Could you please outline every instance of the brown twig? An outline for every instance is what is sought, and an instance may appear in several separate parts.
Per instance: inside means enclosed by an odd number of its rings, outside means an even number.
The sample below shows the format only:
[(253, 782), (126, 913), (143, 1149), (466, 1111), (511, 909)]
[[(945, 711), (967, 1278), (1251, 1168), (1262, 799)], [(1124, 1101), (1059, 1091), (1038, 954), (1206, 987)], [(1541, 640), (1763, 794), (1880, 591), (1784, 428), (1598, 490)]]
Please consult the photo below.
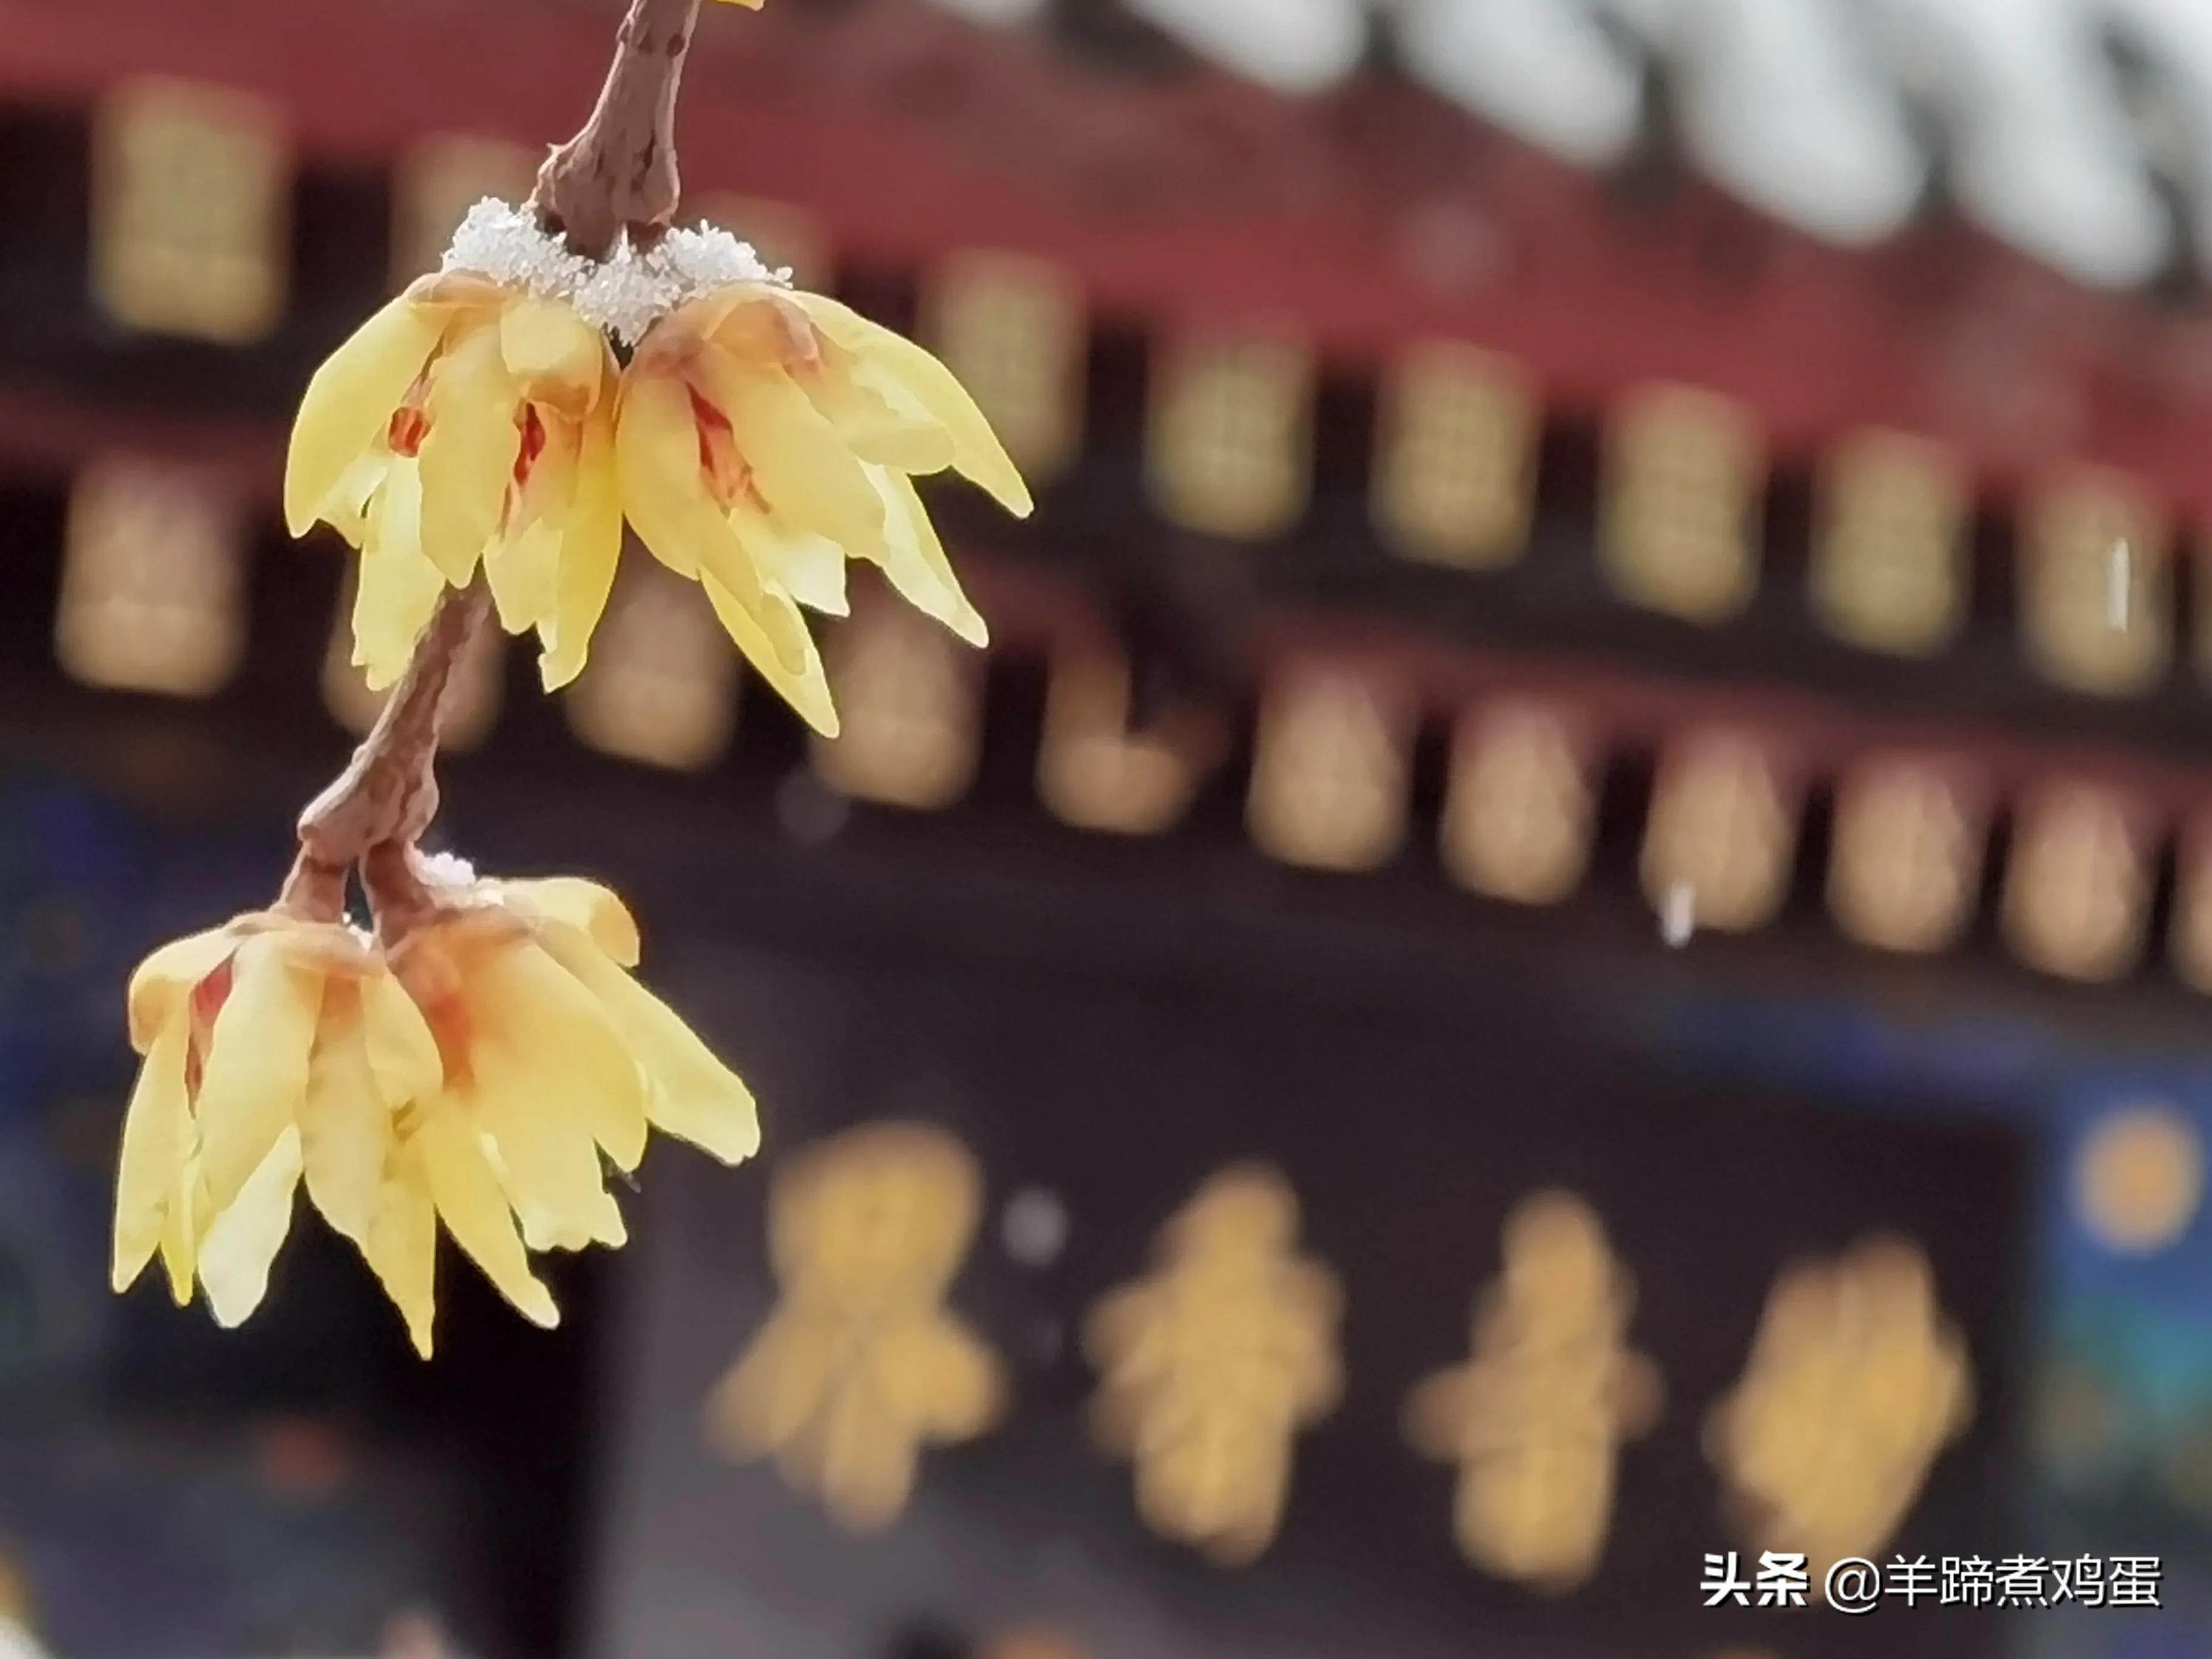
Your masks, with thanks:
[(280, 905), (325, 921), (342, 914), (347, 872), (380, 843), (412, 844), (433, 820), (439, 800), (434, 764), (453, 669), (489, 610), (489, 596), (481, 580), (465, 589), (450, 589), (443, 595), (403, 675), (347, 769), (307, 807), (298, 823), (300, 852), (280, 901)]
[[(420, 878), (415, 844), (438, 809), (434, 763), (446, 695), (456, 662), (488, 615), (489, 599), (480, 579), (467, 589), (447, 591), (416, 647), (409, 666), (346, 769), (309, 805), (298, 822), (300, 852), (278, 901), (279, 908), (311, 919), (335, 921), (343, 915), (349, 873), (358, 866), (381, 932), (403, 931), (431, 902)], [(544, 224), (563, 234), (573, 250), (593, 259), (607, 257), (624, 233), (641, 242), (665, 228), (677, 210), (679, 185), (673, 134), (674, 110), (683, 66), (701, 0), (631, 0), (606, 81), (589, 119), (576, 137), (553, 151), (539, 173), (530, 204)]]
[(674, 137), (674, 113), (684, 62), (702, 0), (633, 0), (618, 33), (616, 55), (592, 116), (575, 137), (552, 151), (538, 175), (531, 204), (546, 228), (563, 234), (573, 251), (589, 258), (605, 258), (625, 230), (639, 244), (649, 242), (667, 227), (678, 206), (680, 187)]

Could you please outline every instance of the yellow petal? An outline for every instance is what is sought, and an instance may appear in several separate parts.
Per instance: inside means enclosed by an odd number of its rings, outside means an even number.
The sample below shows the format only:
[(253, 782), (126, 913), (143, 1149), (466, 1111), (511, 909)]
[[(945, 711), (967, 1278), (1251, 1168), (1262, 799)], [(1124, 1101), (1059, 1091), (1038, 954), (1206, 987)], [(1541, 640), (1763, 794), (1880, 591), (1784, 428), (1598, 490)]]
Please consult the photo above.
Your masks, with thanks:
[(554, 690), (573, 680), (586, 664), (589, 642), (604, 612), (617, 572), (622, 544), (622, 505), (616, 465), (612, 413), (604, 405), (588, 419), (583, 430), (571, 507), (560, 552), (551, 623), (540, 630), (547, 646), (540, 662), (544, 689)]
[(793, 296), (835, 343), (880, 368), (918, 401), (950, 433), (954, 447), (953, 466), (1018, 516), (1027, 516), (1034, 507), (1029, 489), (980, 409), (949, 369), (924, 348), (866, 319), (836, 301), (814, 294), (795, 291)]
[[(202, 1218), (205, 1213), (204, 1185), (194, 1158), (189, 1158), (174, 1182), (164, 1218), (160, 1250), (174, 1304), (181, 1308), (191, 1304), (196, 1280), (197, 1257)], [(196, 1152), (198, 1133), (186, 1109), (180, 1127), (180, 1138)]]
[(125, 1115), (118, 1157), (112, 1261), (112, 1285), (119, 1293), (137, 1279), (160, 1245), (169, 1200), (188, 1161), (190, 1125), (185, 1074), (189, 1023), (180, 1006), (149, 1042)]
[(228, 1209), (295, 1118), (305, 1095), (321, 988), (319, 981), (288, 965), (275, 941), (264, 934), (244, 940), (233, 958), (233, 986), (216, 1019), (195, 1109), (200, 1130), (202, 1162), (210, 1217)]
[(554, 1114), (584, 1125), (619, 1169), (634, 1170), (643, 1153), (647, 1136), (646, 1085), (635, 1063), (592, 997), (532, 939), (488, 951), (472, 969), (468, 1003), (486, 1031), (484, 1068), (525, 1076)]
[(536, 915), (586, 932), (602, 951), (624, 967), (635, 967), (641, 955), (641, 939), (635, 921), (618, 896), (603, 885), (578, 877), (501, 880), (498, 887), (502, 897), (513, 896)]
[[(715, 614), (755, 669), (815, 730), (830, 738), (836, 737), (840, 726), (822, 662), (796, 607), (782, 592), (763, 591), (756, 581), (748, 584), (751, 596), (744, 601), (715, 574), (702, 571), (701, 580)], [(774, 635), (787, 633), (794, 623), (805, 646), (797, 668), (787, 666), (779, 655)]]
[(437, 346), (445, 319), (417, 308), (411, 295), (402, 295), (372, 316), (316, 370), (302, 397), (290, 437), (284, 484), (284, 506), (288, 528), (295, 537), (304, 534), (320, 515), (350, 466), (386, 431), (391, 417)]
[(699, 456), (699, 438), (686, 384), (676, 374), (634, 362), (623, 381), (617, 418), (617, 460), (622, 508), (649, 552), (679, 575), (697, 576), (703, 544), (728, 536), (727, 526), (708, 492)]
[(562, 539), (562, 514), (511, 527), (507, 534), (495, 538), (486, 550), (483, 564), (500, 624), (509, 634), (519, 634), (543, 625), (552, 616), (557, 588)]
[(362, 1254), (402, 1316), (416, 1351), (425, 1359), (432, 1355), (436, 1237), (434, 1209), (419, 1158), (406, 1141), (396, 1145)]
[(583, 321), (568, 302), (532, 296), (514, 299), (503, 308), (499, 325), (499, 340), (504, 369), (535, 398), (556, 405), (572, 418), (580, 417), (599, 401), (605, 349), (601, 332)]
[(720, 1061), (684, 1021), (637, 982), (580, 930), (555, 921), (545, 926), (540, 935), (547, 952), (595, 996), (629, 1051), (643, 1068), (653, 1089), (647, 1112), (654, 1126), (701, 1147), (726, 1163), (736, 1163), (758, 1151), (759, 1130), (755, 1100), (741, 1080)]
[(516, 416), (520, 396), (501, 359), (500, 331), (485, 325), (465, 334), (441, 356), (434, 373), (428, 406), (429, 426), (419, 453), (422, 496), (422, 538), (423, 551), (452, 585), (465, 586), (488, 544), (498, 531), (520, 443)]
[(410, 1102), (428, 1099), (438, 1091), (443, 1084), (443, 1064), (434, 1036), (419, 1008), (392, 973), (381, 969), (362, 976), (358, 981), (366, 1057), (383, 1103), (392, 1110)]
[(427, 1113), (415, 1138), (435, 1207), (454, 1240), (514, 1307), (534, 1323), (550, 1328), (558, 1324), (558, 1313), (549, 1291), (533, 1275), (495, 1170), (464, 1115), (449, 1105)]
[(125, 995), (130, 1039), (136, 1052), (146, 1054), (154, 1040), (181, 1012), (193, 988), (229, 958), (239, 945), (240, 936), (227, 927), (201, 932), (162, 945), (146, 957), (133, 973)]
[(847, 447), (862, 462), (889, 466), (912, 475), (940, 471), (952, 464), (955, 447), (951, 433), (894, 380), (835, 343), (825, 343), (819, 364), (794, 366), (790, 373)]
[(199, 1248), (198, 1273), (218, 1324), (235, 1328), (253, 1312), (265, 1295), (270, 1266), (289, 1231), (301, 1164), (301, 1140), (297, 1128), (287, 1128), (242, 1188), (234, 1202), (215, 1218)]
[(384, 690), (399, 679), (445, 586), (445, 578), (422, 550), (422, 477), (416, 463), (404, 461), (392, 466), (369, 510), (369, 530), (360, 560), (352, 620), (353, 661), (362, 668), (370, 690)]
[(618, 1248), (628, 1237), (618, 1207), (605, 1187), (599, 1152), (588, 1127), (565, 1111), (567, 1102), (544, 1103), (528, 1076), (500, 1074), (482, 1080), (465, 1101), (473, 1105), (479, 1127), (492, 1138), (497, 1173), (531, 1250), (580, 1249), (594, 1243)]
[(777, 367), (744, 364), (719, 348), (708, 344), (699, 352), (695, 366), (708, 398), (729, 419), (737, 447), (769, 509), (794, 529), (823, 536), (854, 556), (872, 556), (884, 531), (883, 502), (869, 483), (860, 464), (790, 375)]
[(330, 1005), (351, 988), (333, 985), (325, 990), (325, 1007), (299, 1118), (303, 1170), (310, 1199), (337, 1232), (361, 1245), (368, 1240), (394, 1140), (392, 1109), (386, 1103), (370, 1060), (368, 1035), (357, 1007), (344, 1018), (333, 1018)]
[(919, 611), (945, 624), (957, 637), (979, 648), (988, 643), (988, 627), (963, 591), (926, 508), (910, 479), (886, 468), (871, 467), (871, 481), (882, 494), (886, 507), (887, 532), (881, 568), (896, 591)]
[(741, 546), (763, 575), (799, 604), (824, 613), (842, 617), (848, 614), (845, 550), (821, 535), (795, 529), (778, 517), (741, 505), (730, 517)]

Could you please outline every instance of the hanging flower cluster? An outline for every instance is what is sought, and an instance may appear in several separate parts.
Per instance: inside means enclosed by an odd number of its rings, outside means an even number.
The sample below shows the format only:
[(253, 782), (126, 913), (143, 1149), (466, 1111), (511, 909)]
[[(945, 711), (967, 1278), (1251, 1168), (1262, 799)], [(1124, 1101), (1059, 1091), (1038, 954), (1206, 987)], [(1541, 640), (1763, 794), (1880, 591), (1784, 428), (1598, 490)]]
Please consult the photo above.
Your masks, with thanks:
[(356, 1246), (400, 1311), (418, 1351), (431, 1353), (436, 1236), (439, 1224), (520, 1312), (549, 1328), (558, 1315), (526, 1252), (623, 1243), (623, 1220), (605, 1184), (605, 1168), (635, 1169), (652, 1127), (685, 1139), (732, 1164), (756, 1151), (759, 1133), (751, 1095), (677, 1016), (629, 975), (640, 952), (635, 923), (613, 893), (582, 879), (489, 882), (449, 860), (424, 862), (435, 908), (388, 952), (349, 926), (262, 910), (160, 948), (134, 975), (127, 998), (131, 1041), (145, 1059), (125, 1121), (114, 1230), (113, 1285), (125, 1290), (158, 1254), (179, 1306), (202, 1288), (219, 1322), (234, 1327), (260, 1304), (301, 1185), (327, 1223)]
[[(817, 730), (835, 736), (837, 714), (802, 608), (844, 615), (848, 559), (873, 563), (905, 599), (974, 645), (987, 638), (915, 488), (915, 477), (957, 471), (1018, 515), (1031, 511), (1029, 490), (973, 399), (933, 354), (834, 300), (793, 289), (733, 237), (708, 227), (668, 232), (642, 253), (625, 245), (603, 262), (575, 257), (524, 211), (487, 199), (465, 221), (441, 273), (417, 282), (343, 344), (310, 381), (293, 432), (284, 495), (294, 534), (327, 521), (361, 551), (354, 656), (374, 687), (396, 680), (441, 592), (484, 576), (508, 632), (537, 631), (549, 690), (578, 673), (612, 585), (625, 518), (657, 560), (701, 585), (715, 613), (754, 668)], [(617, 363), (612, 342), (631, 348), (627, 368)]]
[[(843, 614), (848, 559), (872, 562), (908, 600), (975, 645), (986, 638), (915, 489), (915, 477), (954, 470), (1023, 514), (1030, 495), (971, 398), (932, 355), (827, 297), (799, 292), (725, 232), (666, 228), (676, 198), (670, 111), (696, 0), (632, 0), (606, 87), (586, 128), (550, 157), (529, 207), (483, 201), (465, 220), (442, 265), (368, 319), (313, 375), (296, 416), (284, 483), (286, 519), (295, 535), (328, 522), (359, 552), (352, 657), (391, 701), (347, 771), (301, 818), (301, 855), (276, 904), (155, 950), (134, 975), (127, 998), (130, 1036), (143, 1061), (121, 1138), (112, 1278), (123, 1291), (158, 1256), (180, 1306), (202, 1291), (221, 1324), (237, 1325), (261, 1303), (303, 1185), (313, 1209), (358, 1249), (428, 1356), (441, 1229), (527, 1319), (550, 1327), (558, 1316), (532, 1254), (623, 1243), (625, 1225), (605, 1179), (635, 1168), (655, 1127), (735, 1163), (758, 1146), (752, 1097), (679, 1018), (634, 979), (639, 932), (616, 895), (581, 878), (494, 881), (416, 846), (434, 811), (438, 708), (454, 659), (489, 607), (509, 633), (536, 632), (549, 690), (579, 674), (615, 578), (626, 521), (659, 561), (693, 580), (754, 667), (818, 731), (835, 735), (837, 716), (802, 608)], [(358, 877), (374, 932), (348, 920), (349, 887)]]

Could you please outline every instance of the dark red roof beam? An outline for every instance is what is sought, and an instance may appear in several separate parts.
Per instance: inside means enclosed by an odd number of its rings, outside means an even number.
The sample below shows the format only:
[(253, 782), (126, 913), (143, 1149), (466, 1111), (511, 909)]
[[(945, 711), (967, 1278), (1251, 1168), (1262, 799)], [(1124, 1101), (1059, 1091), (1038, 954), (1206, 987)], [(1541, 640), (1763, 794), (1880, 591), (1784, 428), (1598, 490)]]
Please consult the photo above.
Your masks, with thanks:
[[(700, 41), (684, 137), (690, 184), (794, 201), (819, 215), (843, 256), (906, 267), (961, 246), (1015, 246), (1079, 271), (1097, 305), (1165, 325), (1282, 319), (1340, 356), (1370, 360), (1409, 337), (1443, 334), (1492, 344), (1529, 362), (1553, 400), (1595, 407), (1626, 384), (1662, 376), (1708, 386), (1745, 399), (1788, 452), (1863, 422), (1898, 425), (1956, 443), (1994, 487), (2071, 455), (2133, 469), (2185, 511), (2212, 507), (2212, 318), (2199, 307), (2165, 312), (2079, 289), (1955, 223), (1934, 224), (1869, 255), (1820, 247), (1689, 183), (1644, 210), (1403, 87), (1373, 84), (1302, 106), (1211, 75), (1163, 84), (1103, 78), (1028, 33), (983, 33), (920, 7), (870, 3), (827, 20), (787, 7), (760, 17), (711, 15)], [(233, 0), (183, 9), (148, 0), (22, 0), (0, 21), (0, 88), (76, 102), (129, 73), (179, 74), (258, 91), (286, 106), (306, 146), (322, 155), (379, 163), (424, 131), (466, 128), (535, 142), (572, 127), (605, 63), (606, 10), (510, 0), (456, 8), (428, 0)]]

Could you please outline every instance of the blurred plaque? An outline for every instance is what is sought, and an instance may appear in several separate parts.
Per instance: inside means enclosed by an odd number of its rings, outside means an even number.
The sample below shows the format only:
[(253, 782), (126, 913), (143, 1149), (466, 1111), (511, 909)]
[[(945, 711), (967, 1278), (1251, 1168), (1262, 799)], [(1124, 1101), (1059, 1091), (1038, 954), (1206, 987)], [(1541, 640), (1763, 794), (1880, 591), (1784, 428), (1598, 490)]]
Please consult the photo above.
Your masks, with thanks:
[[(1262, 961), (1291, 941), (1255, 939), (1231, 957), (1164, 947), (1105, 975), (1078, 939), (1134, 939), (1158, 910), (1115, 885), (979, 908), (948, 949), (940, 900), (878, 882), (831, 915), (790, 865), (759, 872), (725, 899), (726, 855), (695, 866), (666, 862), (635, 896), (663, 920), (661, 988), (759, 1090), (769, 1139), (757, 1170), (670, 1158), (630, 1206), (635, 1240), (615, 1261), (626, 1328), (613, 1376), (591, 1643), (599, 1659), (974, 1659), (1007, 1630), (1046, 1626), (1081, 1652), (1162, 1659), (1465, 1659), (1474, 1631), (1488, 1652), (1598, 1658), (1768, 1649), (1799, 1659), (1999, 1659), (2003, 1621), (1702, 1605), (1700, 1552), (1744, 1549), (1745, 1505), (1769, 1443), (1817, 1449), (1830, 1412), (1780, 1362), (1843, 1356), (1818, 1376), (1856, 1389), (1847, 1416), (1875, 1438), (1892, 1421), (1890, 1359), (1778, 1335), (1773, 1298), (1799, 1263), (1847, 1263), (1867, 1238), (1909, 1239), (1914, 1255), (1895, 1326), (1968, 1368), (1972, 1411), (1904, 1422), (1914, 1480), (1881, 1487), (1888, 1548), (1937, 1554), (2020, 1547), (2004, 1496), (2030, 1186), (2014, 1133), (1897, 1099), (1844, 1110), (1614, 1046), (1652, 1012), (1609, 979), (1600, 994), (1539, 982), (1517, 947), (1468, 948), (1443, 998), (1389, 1009), (1357, 975), (1278, 993)], [(700, 1412), (789, 1291), (791, 1264), (763, 1260), (767, 1206), (828, 1136), (885, 1119), (935, 1126), (974, 1156), (980, 1224), (945, 1304), (1006, 1366), (1004, 1413), (985, 1436), (933, 1448), (896, 1519), (858, 1540), (775, 1470), (702, 1455)], [(1143, 1463), (1099, 1457), (1100, 1367), (1121, 1380), (1113, 1445), (1184, 1449), (1224, 1401), (1243, 1401), (1194, 1462), (1167, 1456), (1148, 1502)], [(855, 1250), (875, 1251), (912, 1231), (926, 1189), (887, 1187), (854, 1214)], [(1707, 1421), (1738, 1411), (1746, 1456), (1709, 1462)], [(1213, 1553), (1179, 1540), (1234, 1516), (1246, 1548)], [(1407, 1444), (1407, 1401), (1442, 1376), (1424, 1434)], [(1030, 1237), (1048, 1211), (1054, 1249)]]

